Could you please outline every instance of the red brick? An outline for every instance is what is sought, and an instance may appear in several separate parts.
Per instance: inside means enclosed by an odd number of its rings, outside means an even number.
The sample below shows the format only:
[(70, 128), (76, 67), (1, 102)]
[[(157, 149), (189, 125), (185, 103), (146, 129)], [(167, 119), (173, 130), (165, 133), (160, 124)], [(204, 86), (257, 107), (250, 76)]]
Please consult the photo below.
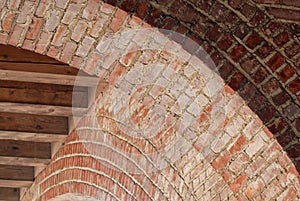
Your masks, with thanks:
[(48, 49), (47, 54), (47, 56), (54, 58), (56, 58), (57, 54), (58, 56), (59, 49), (53, 46), (52, 46)]
[(234, 69), (233, 65), (229, 62), (225, 62), (219, 70), (220, 75), (223, 79), (227, 81), (228, 78), (234, 73)]
[(121, 27), (128, 15), (126, 12), (121, 10), (122, 9), (117, 9), (117, 12), (116, 12), (114, 17), (112, 21), (109, 26), (110, 28), (113, 32), (117, 32)]
[(250, 19), (252, 18), (256, 11), (256, 7), (251, 5), (246, 1), (240, 9), (241, 13), (247, 18)]
[(218, 47), (223, 50), (225, 51), (226, 50), (230, 48), (233, 43), (233, 37), (229, 34), (226, 35), (220, 39), (220, 41), (218, 43)]
[(288, 66), (284, 68), (281, 72), (277, 73), (281, 81), (284, 83), (294, 75), (295, 73), (294, 69), (290, 66)]
[(259, 48), (256, 52), (256, 53), (259, 57), (263, 59), (269, 55), (274, 49), (271, 44), (267, 43), (264, 44), (264, 45)]
[(276, 3), (280, 3), (280, 0), (252, 0), (257, 3), (269, 4)]
[(246, 40), (245, 44), (249, 47), (253, 49), (257, 46), (262, 42), (262, 38), (255, 32), (251, 34)]
[(222, 29), (218, 26), (217, 25), (213, 26), (207, 33), (207, 36), (209, 40), (213, 41), (217, 41), (221, 35), (222, 33)]
[(87, 29), (87, 25), (88, 26), (86, 22), (83, 20), (79, 20), (77, 23), (77, 24), (73, 32), (72, 31), (71, 39), (72, 39), (77, 42), (79, 42)]
[(55, 46), (59, 47), (63, 45), (63, 38), (66, 37), (69, 32), (68, 27), (62, 24), (63, 25), (59, 25), (54, 36), (52, 41), (51, 44)]
[(224, 20), (224, 16), (226, 16), (228, 11), (228, 9), (220, 3), (218, 2), (216, 2), (213, 6), (210, 12), (210, 13), (217, 21), (221, 21)]
[(269, 75), (269, 74), (265, 69), (261, 67), (261, 68), (258, 69), (252, 76), (252, 77), (255, 82), (256, 83), (258, 84), (265, 80)]
[(26, 1), (25, 1), (21, 9), (20, 9), (21, 11), (18, 16), (16, 20), (16, 22), (21, 24), (25, 24), (28, 19), (27, 19), (31, 12), (34, 7), (34, 2)]
[(281, 118), (279, 118), (275, 119), (272, 123), (273, 124), (268, 125), (268, 129), (274, 134), (276, 134), (280, 132), (281, 131), (286, 128), (287, 124), (286, 121)]
[(278, 53), (276, 54), (266, 63), (267, 65), (268, 66), (269, 66), (271, 70), (275, 71), (277, 69), (283, 64), (284, 64), (285, 61), (283, 57)]
[(268, 122), (275, 116), (276, 112), (276, 111), (273, 106), (266, 106), (266, 107), (262, 109), (262, 110), (257, 113), (257, 115), (261, 118), (264, 123), (267, 123)]
[(126, 0), (122, 2), (120, 6), (121, 9), (127, 12), (130, 12), (134, 9), (132, 8), (136, 8), (136, 6), (137, 0)]
[(77, 47), (77, 44), (76, 44), (72, 42), (67, 42), (64, 48), (60, 57), (60, 60), (66, 63), (69, 63), (67, 62), (71, 61), (71, 59)]
[(67, 5), (68, 1), (69, 0), (56, 0), (56, 6), (60, 8), (65, 9)]
[(298, 22), (300, 21), (300, 13), (298, 11), (294, 10), (287, 9), (281, 8), (270, 8), (266, 10), (268, 11), (268, 12), (275, 17), (288, 20), (292, 20)]
[(237, 46), (235, 47), (234, 47), (230, 54), (230, 56), (234, 61), (238, 62), (246, 53), (246, 49), (242, 46)]
[(51, 34), (46, 33), (42, 32), (38, 41), (37, 42), (35, 52), (42, 54), (44, 54), (45, 53), (48, 46), (50, 42), (50, 40), (52, 36)]
[(291, 0), (283, 0), (283, 4), (288, 5), (300, 7), (300, 2), (299, 1)]
[(9, 44), (15, 46), (17, 45), (21, 37), (21, 35), (23, 31), (23, 27), (21, 25), (17, 24), (16, 24), (11, 35), (10, 34)]
[(235, 74), (231, 79), (228, 85), (236, 91), (243, 85), (245, 78), (246, 80), (245, 76), (238, 72), (238, 73)]
[(250, 74), (256, 67), (258, 64), (258, 63), (257, 59), (256, 59), (252, 57), (247, 57), (249, 58), (246, 58), (244, 62), (241, 63), (241, 67), (248, 73)]
[(11, 9), (17, 9), (19, 6), (21, 2), (21, 0), (12, 0), (8, 1), (8, 8)]
[[(286, 146), (290, 145), (291, 142), (297, 138), (295, 133), (291, 130), (290, 131), (289, 129), (285, 131), (280, 135), (276, 137), (278, 141), (282, 147), (288, 147)], [(293, 158), (295, 158), (294, 156)]]
[(287, 32), (282, 32), (284, 33), (281, 33), (275, 37), (274, 42), (278, 47), (281, 47), (289, 41), (289, 36)]
[(0, 43), (2, 44), (6, 44), (8, 39), (8, 35), (4, 33), (0, 33)]
[(45, 30), (48, 31), (54, 31), (59, 24), (60, 22), (60, 12), (55, 10), (53, 10), (49, 18), (50, 19), (47, 19), (45, 26)]
[(255, 14), (250, 21), (250, 23), (254, 26), (261, 26), (266, 22), (268, 18), (266, 14), (263, 13), (263, 11), (257, 10)]
[(247, 142), (247, 140), (244, 135), (241, 135), (229, 149), (229, 151), (231, 154), (235, 154), (241, 150)]
[(298, 78), (292, 82), (288, 85), (288, 88), (293, 94), (297, 94), (300, 90), (300, 78)]
[(83, 57), (87, 56), (87, 55), (95, 41), (94, 39), (88, 36), (86, 36), (83, 40), (81, 45), (79, 47), (76, 53), (78, 55)]
[(25, 39), (22, 45), (22, 48), (28, 50), (33, 51), (35, 43), (34, 45), (34, 41)]
[(260, 180), (256, 180), (256, 181), (250, 183), (247, 187), (245, 191), (246, 196), (250, 199), (252, 200), (255, 196), (259, 194), (264, 187), (264, 183)]
[(231, 179), (232, 177), (231, 173), (227, 170), (223, 173), (222, 172), (222, 176), (224, 180), (224, 181), (228, 183)]
[(233, 193), (237, 193), (246, 183), (248, 178), (247, 177), (243, 172), (235, 181), (230, 184), (230, 189), (231, 189)]
[(296, 200), (297, 193), (295, 189), (292, 187), (290, 187), (282, 193), (279, 197), (279, 200), (286, 201)]
[(149, 5), (146, 1), (142, 0), (143, 1), (138, 1), (137, 4), (136, 10), (136, 14), (139, 18), (143, 19), (146, 15), (149, 8)]
[(50, 5), (50, 2), (47, 0), (40, 0), (39, 3), (38, 8), (37, 6), (36, 13), (35, 11), (36, 16), (41, 17), (43, 17), (45, 14)]
[(13, 22), (15, 17), (15, 14), (11, 12), (8, 12), (4, 17), (1, 24), (2, 26), (3, 31), (6, 32), (10, 32), (12, 25)]
[(274, 78), (272, 78), (266, 82), (262, 87), (263, 91), (268, 94), (272, 94), (274, 92), (278, 89), (279, 89), (279, 85), (277, 80)]
[(260, 94), (256, 93), (255, 93), (251, 100), (248, 104), (251, 109), (255, 112), (259, 110), (265, 105), (267, 101), (265, 97)]
[(62, 22), (66, 24), (70, 24), (78, 13), (80, 12), (81, 6), (78, 4), (71, 3), (68, 7), (64, 14), (63, 19), (62, 17)]
[(228, 2), (231, 7), (235, 9), (239, 8), (242, 4), (243, 2), (243, 0), (229, 0)]
[(91, 28), (88, 29), (88, 34), (92, 35), (90, 36), (98, 37), (101, 32), (100, 29), (101, 31), (103, 27), (106, 22), (109, 18), (107, 15), (102, 14), (98, 16), (96, 20), (93, 24)]
[(286, 55), (291, 58), (292, 57), (299, 53), (300, 51), (300, 44), (299, 44), (295, 42), (292, 43), (292, 44), (288, 46), (285, 50)]
[(85, 66), (85, 71), (91, 74), (93, 74), (95, 72), (96, 68), (98, 68), (100, 66), (100, 62), (103, 57), (102, 55), (95, 52), (93, 53), (91, 53), (88, 58), (87, 62)]
[(214, 169), (219, 170), (223, 169), (229, 161), (230, 160), (230, 156), (228, 152), (226, 151), (224, 152), (223, 152), (213, 161), (212, 165)]
[(37, 18), (33, 18), (33, 20), (30, 26), (28, 32), (27, 30), (26, 38), (29, 39), (33, 40), (37, 39), (39, 33), (44, 23), (43, 19)]
[(83, 11), (82, 17), (86, 19), (91, 20), (95, 17), (95, 13), (96, 14), (98, 9), (101, 4), (102, 1), (100, 0), (89, 0), (86, 7)]
[(234, 35), (241, 39), (243, 39), (250, 31), (250, 29), (246, 24), (242, 23), (244, 24), (240, 24), (239, 27), (238, 25), (234, 31)]

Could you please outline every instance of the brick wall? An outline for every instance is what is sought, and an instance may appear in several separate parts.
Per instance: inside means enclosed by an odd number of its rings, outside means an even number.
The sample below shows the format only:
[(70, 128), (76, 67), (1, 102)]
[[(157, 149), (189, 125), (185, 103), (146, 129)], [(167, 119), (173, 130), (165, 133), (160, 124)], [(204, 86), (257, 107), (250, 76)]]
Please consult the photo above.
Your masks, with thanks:
[[(282, 200), (299, 200), (299, 173), (282, 147), (287, 151), (297, 166), (297, 148), (299, 88), (299, 49), (299, 28), (297, 24), (297, 5), (291, 1), (282, 1), (283, 5), (260, 1), (255, 4), (245, 1), (161, 1), (157, 4), (153, 1), (107, 1), (108, 4), (96, 0), (46, 1), (33, 2), (16, 0), (0, 2), (1, 18), (0, 43), (19, 47), (49, 56), (107, 80), (109, 85), (99, 103), (97, 123), (106, 132), (95, 132), (85, 123), (91, 120), (82, 119), (77, 129), (71, 133), (64, 145), (54, 157), (50, 165), (38, 175), (33, 186), (25, 195), (22, 200), (39, 200), (60, 199), (56, 196), (69, 195), (70, 199), (84, 199), (88, 196), (102, 200), (246, 200), (268, 200), (275, 198)], [(195, 135), (190, 136), (186, 132), (186, 137), (192, 146), (188, 149), (176, 160), (153, 172), (144, 171), (143, 165), (152, 163), (146, 156), (154, 150), (160, 150), (166, 145), (159, 142), (172, 142), (174, 132), (168, 132), (165, 138), (159, 137), (146, 146), (144, 140), (136, 140), (120, 130), (117, 122), (110, 118), (111, 112), (108, 104), (119, 98), (112, 92), (119, 79), (128, 72), (134, 70), (139, 63), (156, 65), (163, 64), (182, 73), (189, 86), (195, 86), (197, 97), (209, 97), (202, 112), (198, 115), (196, 123), (191, 125)], [(178, 47), (178, 52), (184, 56), (178, 59), (167, 54), (174, 46), (168, 47), (167, 51), (137, 51), (115, 58), (110, 52), (116, 53), (137, 48), (133, 45), (121, 44), (107, 48), (99, 45), (102, 39), (108, 39), (118, 33), (152, 26), (166, 28), (185, 34), (203, 47), (213, 60), (224, 82), (218, 90), (223, 92), (225, 113), (212, 115), (212, 109), (218, 102), (218, 96), (206, 96), (205, 87), (209, 87), (210, 78), (203, 81), (201, 86), (201, 79), (187, 68), (194, 60), (183, 61), (183, 58), (191, 58), (188, 52), (196, 52), (192, 43), (183, 43), (183, 47)], [(153, 92), (145, 95), (151, 99), (133, 107), (145, 106), (149, 108), (157, 103), (155, 94), (164, 95), (159, 89), (152, 88)], [(136, 43), (147, 40), (146, 34), (127, 39)], [(144, 159), (142, 163), (130, 162), (132, 152)], [(163, 46), (165, 41), (162, 35), (156, 42), (157, 47)], [(166, 79), (168, 74), (161, 72), (157, 78)], [(201, 64), (201, 70), (207, 66), (197, 59), (196, 66)], [(208, 67), (202, 76), (214, 73)], [(204, 143), (208, 138), (206, 130), (213, 136), (212, 140)], [(216, 81), (222, 83), (219, 76), (214, 74)], [(164, 105), (171, 104), (172, 100), (165, 100)], [(105, 146), (108, 138), (111, 147)], [(136, 121), (143, 121), (147, 114)], [(115, 162), (114, 157), (123, 159)], [(174, 41), (180, 38), (170, 36)], [(121, 157), (120, 152), (128, 153)], [(132, 173), (133, 168), (139, 172)]]

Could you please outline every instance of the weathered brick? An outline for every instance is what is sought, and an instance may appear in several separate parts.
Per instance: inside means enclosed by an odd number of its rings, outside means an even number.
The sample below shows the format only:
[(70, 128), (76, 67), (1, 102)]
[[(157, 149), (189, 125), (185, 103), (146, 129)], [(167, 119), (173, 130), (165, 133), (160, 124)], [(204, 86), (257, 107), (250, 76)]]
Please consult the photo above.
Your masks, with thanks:
[(64, 12), (64, 15), (62, 19), (62, 22), (66, 24), (70, 24), (76, 16), (80, 12), (81, 6), (79, 4), (71, 3), (67, 8), (66, 12)]
[(18, 24), (16, 25), (15, 26), (11, 35), (10, 34), (9, 44), (15, 46), (20, 42), (22, 32), (24, 31), (24, 27), (22, 27), (22, 26)]
[(76, 44), (72, 42), (67, 42), (62, 52), (60, 57), (61, 61), (62, 61), (66, 63), (70, 62), (73, 55), (77, 47), (77, 44)]
[(265, 44), (261, 46), (261, 47), (257, 49), (256, 54), (262, 59), (268, 56), (274, 49), (272, 45), (268, 43), (265, 43)]
[(81, 45), (79, 47), (76, 53), (78, 56), (82, 56), (83, 57), (87, 56), (87, 55), (90, 50), (92, 46), (95, 42), (95, 39), (92, 38), (88, 36), (86, 36), (83, 40)]
[(0, 43), (2, 44), (6, 44), (8, 39), (8, 35), (4, 33), (0, 33)]
[(230, 87), (237, 91), (237, 90), (241, 89), (240, 88), (244, 83), (245, 79), (246, 79), (244, 75), (238, 72), (239, 73), (237, 73), (234, 75), (233, 76), (228, 84)]
[(40, 35), (40, 37), (38, 41), (37, 42), (35, 51), (38, 53), (43, 54), (45, 53), (47, 48), (50, 43), (50, 40), (52, 36), (53, 35), (43, 32)]
[(11, 9), (17, 9), (19, 6), (21, 2), (21, 0), (10, 0), (12, 1), (8, 1), (8, 8)]
[(282, 82), (284, 83), (292, 77), (295, 73), (294, 69), (290, 66), (288, 66), (284, 68), (281, 72), (277, 73)]
[(266, 63), (270, 68), (270, 69), (274, 71), (279, 68), (282, 64), (284, 64), (285, 61), (283, 57), (278, 53), (276, 54)]
[(71, 39), (72, 39), (77, 42), (79, 42), (85, 33), (86, 29), (87, 31), (87, 26), (88, 26), (86, 22), (82, 20), (79, 20), (77, 23), (77, 24), (73, 32), (72, 31)]
[(94, 18), (96, 13), (97, 13), (98, 9), (101, 5), (101, 1), (99, 0), (92, 0), (88, 1), (87, 5), (83, 11), (82, 17), (86, 19), (91, 20)]
[(247, 140), (244, 135), (241, 135), (229, 149), (229, 151), (231, 154), (235, 154), (240, 151), (241, 151), (242, 148), (246, 145), (247, 141)]
[(41, 17), (45, 16), (46, 12), (48, 9), (50, 5), (50, 2), (46, 0), (40, 0), (37, 8), (35, 14), (36, 16)]
[(125, 21), (128, 15), (128, 14), (120, 9), (117, 9), (117, 10), (113, 19), (112, 20), (112, 21), (109, 26), (112, 31), (115, 32), (116, 32), (120, 29), (122, 25)]
[(270, 8), (268, 9), (267, 9), (270, 14), (278, 18), (280, 18), (288, 20), (292, 20), (298, 22), (300, 21), (300, 13), (296, 11), (288, 9), (280, 8)]
[(15, 13), (11, 12), (8, 12), (4, 17), (1, 24), (2, 28), (4, 32), (10, 32), (11, 28), (12, 28), (12, 24), (14, 20), (15, 16)]
[(266, 93), (270, 94), (274, 93), (278, 88), (279, 90), (279, 85), (277, 80), (274, 78), (272, 78), (266, 82), (262, 87), (263, 91)]
[(45, 26), (45, 30), (48, 31), (54, 31), (58, 25), (59, 25), (61, 16), (61, 12), (56, 10), (53, 10), (48, 20), (46, 21)]
[(55, 46), (59, 47), (63, 45), (63, 38), (66, 37), (69, 32), (68, 27), (64, 25), (59, 25), (54, 36), (52, 41), (51, 44)]
[(235, 181), (230, 184), (230, 189), (234, 192), (232, 193), (237, 193), (246, 183), (248, 178), (247, 177), (243, 172), (241, 175), (237, 177)]
[(242, 46), (235, 46), (232, 51), (231, 50), (230, 57), (236, 62), (237, 62), (245, 55), (246, 51), (246, 49)]
[(253, 49), (261, 43), (263, 39), (257, 34), (259, 33), (254, 32), (249, 36), (247, 38), (245, 44), (249, 47)]
[(264, 185), (262, 181), (258, 179), (257, 180), (250, 183), (247, 187), (245, 191), (246, 196), (250, 199), (252, 199), (261, 192), (261, 191), (264, 187)]
[(289, 41), (289, 36), (287, 32), (282, 32), (284, 33), (281, 33), (274, 38), (274, 43), (279, 47), (281, 47)]
[(38, 36), (44, 23), (44, 20), (43, 20), (39, 18), (33, 18), (33, 20), (27, 32), (26, 37), (28, 39), (34, 40), (37, 39)]
[(300, 90), (300, 78), (298, 78), (296, 79), (288, 85), (288, 89), (294, 94), (297, 94)]
[(140, 0), (142, 1), (137, 1), (136, 13), (137, 17), (141, 18), (142, 19), (146, 16), (148, 11), (150, 7), (148, 3), (144, 0)]
[(16, 20), (17, 23), (23, 24), (27, 22), (28, 19), (29, 21), (29, 16), (33, 9), (35, 8), (34, 3), (35, 2), (25, 1), (22, 7), (21, 6), (21, 11), (18, 16)]
[(215, 170), (220, 170), (224, 168), (229, 161), (230, 160), (230, 156), (228, 152), (226, 151), (224, 152), (223, 152), (214, 160), (212, 164), (213, 168), (217, 169)]
[(218, 43), (218, 47), (223, 50), (225, 51), (226, 50), (230, 48), (233, 43), (233, 39), (231, 35), (229, 34), (226, 35), (220, 39), (220, 41)]

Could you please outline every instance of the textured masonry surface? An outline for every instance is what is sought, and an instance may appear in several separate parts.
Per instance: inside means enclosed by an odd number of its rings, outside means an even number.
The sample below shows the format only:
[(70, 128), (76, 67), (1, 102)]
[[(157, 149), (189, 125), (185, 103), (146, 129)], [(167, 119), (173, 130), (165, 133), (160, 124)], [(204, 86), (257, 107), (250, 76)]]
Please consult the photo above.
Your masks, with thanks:
[[(299, 122), (299, 30), (299, 5), (293, 1), (225, 1), (159, 1), (159, 5), (153, 1), (108, 1), (106, 5), (101, 1), (90, 0), (54, 1), (0, 1), (1, 19), (0, 43), (12, 45), (47, 55), (90, 73), (95, 73), (100, 77), (108, 81), (110, 87), (103, 93), (106, 100), (117, 98), (111, 91), (120, 76), (135, 68), (136, 63), (169, 64), (182, 72), (193, 87), (194, 78), (188, 70), (187, 63), (173, 58), (165, 52), (147, 51), (124, 55), (110, 66), (110, 57), (104, 57), (109, 50), (100, 49), (96, 46), (102, 38), (108, 38), (115, 33), (154, 26), (172, 29), (187, 35), (201, 44), (214, 60), (222, 77), (227, 83), (220, 89), (225, 94), (226, 118), (218, 118), (210, 121), (210, 109), (219, 97), (213, 96), (210, 103), (203, 104), (204, 112), (193, 127), (198, 135), (191, 137), (193, 146), (179, 159), (160, 171), (142, 174), (133, 174), (122, 166), (115, 167), (106, 161), (118, 153), (100, 144), (105, 140), (86, 125), (86, 119), (81, 120), (81, 129), (72, 132), (49, 166), (38, 175), (33, 186), (24, 196), (22, 200), (48, 200), (68, 193), (77, 194), (78, 200), (88, 196), (103, 200), (266, 200), (300, 200), (299, 175), (294, 165), (282, 147), (287, 151), (297, 167)], [(142, 143), (121, 135), (113, 120), (105, 117), (111, 115), (104, 101), (99, 112), (98, 124), (107, 129), (105, 136), (123, 151), (134, 151), (144, 157), (147, 152)], [(212, 128), (204, 122), (213, 122), (215, 127), (224, 129), (208, 147), (203, 142), (203, 129)], [(154, 89), (148, 96), (156, 101), (156, 95), (161, 93), (159, 89)], [(91, 146), (100, 149), (102, 153), (92, 153), (86, 148)], [(147, 35), (130, 40), (136, 42), (147, 40)], [(197, 95), (205, 97), (205, 91), (200, 88)], [(152, 143), (149, 150), (156, 148), (162, 144)], [(187, 43), (183, 48), (194, 51)], [(101, 70), (97, 69), (100, 62), (105, 68)], [(167, 78), (166, 74), (161, 73), (158, 78)], [(164, 104), (171, 104), (173, 100), (165, 100)], [(154, 104), (150, 102), (143, 103), (148, 107)], [(179, 50), (184, 55), (190, 55), (183, 50)], [(125, 45), (120, 44), (118, 48), (122, 49)], [(167, 136), (172, 139), (172, 132)], [(202, 86), (195, 82), (194, 86)]]

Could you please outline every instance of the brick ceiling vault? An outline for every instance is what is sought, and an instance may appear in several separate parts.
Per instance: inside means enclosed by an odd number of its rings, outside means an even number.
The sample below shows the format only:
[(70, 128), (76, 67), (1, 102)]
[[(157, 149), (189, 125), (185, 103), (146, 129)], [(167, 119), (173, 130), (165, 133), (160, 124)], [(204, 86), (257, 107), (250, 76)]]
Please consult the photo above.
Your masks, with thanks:
[[(84, 200), (86, 195), (102, 200), (249, 200), (257, 199), (268, 200), (278, 197), (283, 200), (300, 199), (299, 175), (295, 168), (300, 169), (299, 116), (300, 88), (299, 84), (300, 52), (299, 34), (300, 6), (298, 2), (290, 0), (274, 1), (268, 0), (266, 4), (262, 1), (180, 0), (164, 0), (150, 1), (142, 0), (106, 1), (107, 5), (99, 0), (79, 0), (35, 1), (8, 0), (0, 2), (1, 19), (0, 42), (44, 54), (77, 68), (85, 66), (84, 71), (93, 73), (100, 62), (105, 66), (105, 59), (100, 55), (101, 48), (96, 48), (101, 37), (107, 37), (126, 28), (131, 29), (143, 27), (145, 22), (155, 27), (170, 29), (188, 36), (200, 45), (208, 52), (215, 63), (221, 76), (229, 86), (224, 86), (225, 96), (229, 98), (228, 104), (230, 119), (216, 119), (217, 131), (221, 125), (227, 131), (214, 146), (208, 148), (213, 151), (204, 156), (197, 151), (203, 149), (202, 128), (207, 116), (201, 115), (194, 129), (199, 132), (193, 147), (178, 160), (161, 169), (155, 173), (133, 174), (130, 167), (144, 169), (126, 157), (127, 167), (116, 161), (111, 164), (106, 159), (112, 159), (120, 154), (103, 142), (109, 142), (121, 150), (140, 154), (143, 162), (149, 162), (144, 154), (160, 148), (161, 143), (148, 144), (141, 140), (133, 140), (117, 130), (115, 121), (106, 117), (110, 115), (104, 103), (112, 103), (117, 96), (111, 95), (109, 86), (100, 102), (104, 106), (97, 111), (103, 116), (97, 117), (97, 121), (108, 127), (108, 133), (100, 133), (89, 130), (80, 130), (72, 132), (47, 168), (38, 175), (31, 189), (24, 194), (23, 200), (48, 200), (67, 193), (79, 200)], [(168, 54), (146, 51), (128, 55), (104, 70), (96, 72), (114, 86), (118, 78), (133, 68), (130, 62), (151, 63), (168, 62), (174, 68), (180, 68), (190, 80), (189, 73), (183, 61), (172, 61)], [(182, 46), (190, 51), (194, 51), (189, 43)], [(100, 147), (101, 152), (91, 153), (90, 146), (96, 150)], [(206, 112), (212, 112), (210, 105), (206, 105)], [(282, 151), (281, 146), (287, 151), (289, 157)], [(258, 115), (264, 124), (256, 117), (252, 111)], [(212, 103), (218, 103), (218, 95)], [(82, 119), (83, 126), (88, 120)], [(277, 141), (272, 138), (274, 133)]]
[(300, 169), (300, 82), (300, 1), (286, 0), (216, 0), (109, 0), (104, 1), (116, 6), (139, 17), (153, 26), (172, 30), (186, 35), (199, 43), (211, 56), (218, 68), (220, 74), (229, 86), (238, 92), (252, 110), (256, 113), (275, 136), (278, 141), (293, 161), (299, 172)]

